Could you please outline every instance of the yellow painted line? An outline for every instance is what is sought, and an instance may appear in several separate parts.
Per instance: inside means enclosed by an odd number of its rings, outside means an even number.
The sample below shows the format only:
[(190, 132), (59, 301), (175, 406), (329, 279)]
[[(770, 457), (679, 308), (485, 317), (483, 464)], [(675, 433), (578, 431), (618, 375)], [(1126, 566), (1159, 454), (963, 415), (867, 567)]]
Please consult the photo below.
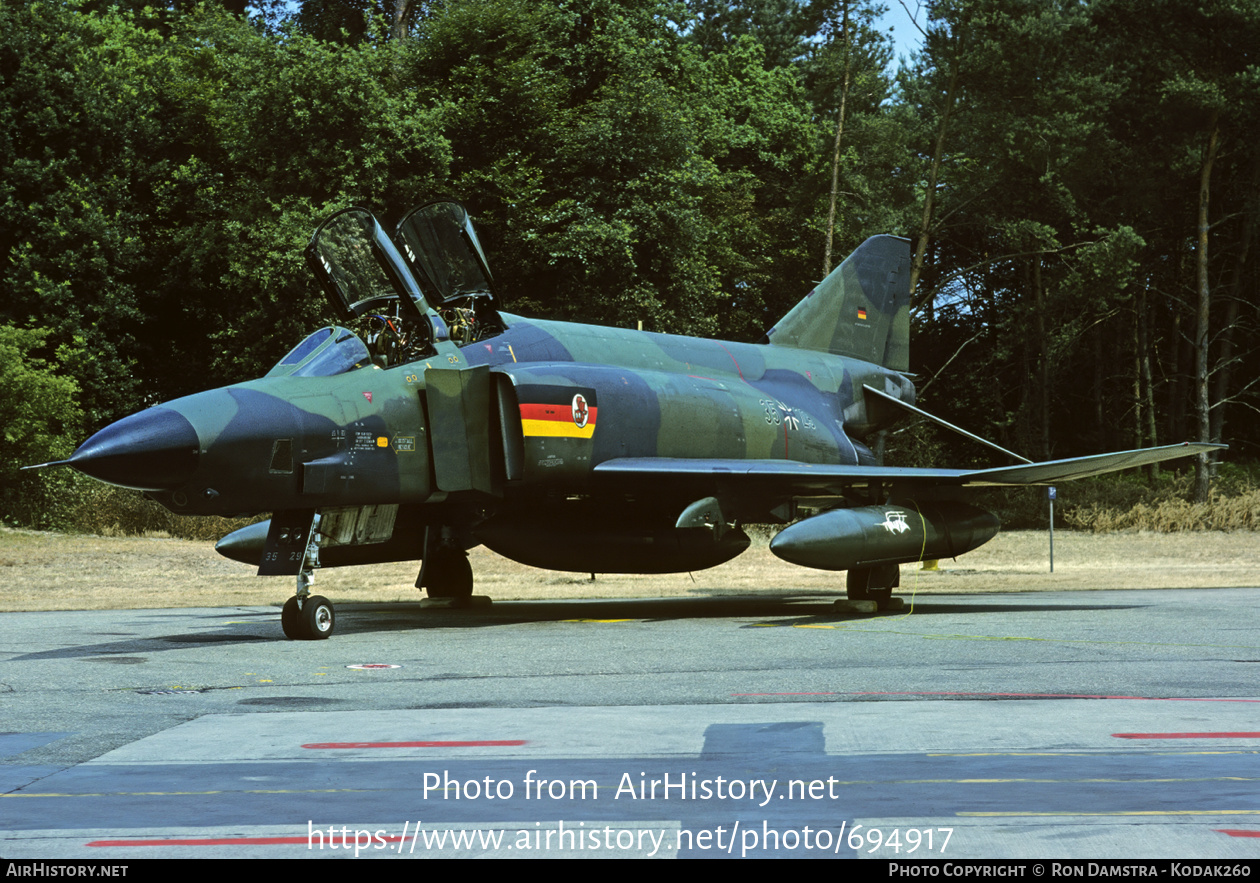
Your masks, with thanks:
[(521, 422), (523, 435), (527, 437), (564, 437), (588, 439), (593, 437), (595, 426), (593, 422), (589, 423), (584, 427), (579, 427), (570, 420), (535, 420), (522, 418)]
[(1047, 637), (1005, 636), (955, 634), (916, 633), (887, 629), (879, 629), (852, 627), (850, 630), (903, 635), (928, 639), (972, 640), (981, 641), (1022, 641), (1067, 644), (1115, 646), (1138, 646), (1237, 649), (1255, 650), (1257, 645), (1239, 645), (1179, 642), (1111, 641), (1066, 639)]
[(637, 620), (631, 619), (594, 619), (585, 618), (581, 619), (573, 619), (561, 620), (561, 622), (570, 623), (613, 623), (632, 622)]
[[(39, 793), (17, 792), (0, 794), (0, 798), (86, 798), (150, 796), (167, 797), (205, 796), (223, 794), (318, 794), (341, 793), (385, 793), (396, 789), (329, 788), (325, 789), (224, 789), (192, 791), (96, 792), (43, 792)], [(1161, 783), (1231, 781), (1255, 781), (1251, 779), (1227, 779), (1153, 779), (1141, 780), (1119, 779), (927, 779), (905, 780), (835, 780), (833, 784), (839, 786), (950, 784), (1017, 784), (1021, 783), (1068, 784), (1111, 783)], [(1260, 815), (1260, 810), (1186, 810), (1180, 811), (1054, 812), (959, 812), (954, 815), (972, 817), (1003, 817), (1044, 816), (1049, 817), (1094, 816), (1189, 815)], [(604, 787), (614, 787), (611, 780)]]
[(881, 634), (898, 635), (933, 640), (1006, 641), (1021, 641), (1076, 645), (1170, 647), (1258, 650), (1257, 645), (1245, 645), (1177, 642), (1115, 641), (1065, 639), (1053, 637), (947, 634), (908, 632), (903, 630), (866, 627), (860, 621), (833, 625), (792, 623), (757, 623), (756, 626), (769, 627), (819, 628)]

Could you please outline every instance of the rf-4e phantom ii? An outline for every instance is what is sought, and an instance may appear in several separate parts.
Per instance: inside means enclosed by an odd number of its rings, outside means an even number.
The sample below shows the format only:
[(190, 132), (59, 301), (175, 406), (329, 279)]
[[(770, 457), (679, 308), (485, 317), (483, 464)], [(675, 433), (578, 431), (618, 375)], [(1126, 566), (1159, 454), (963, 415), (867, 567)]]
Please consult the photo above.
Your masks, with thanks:
[[(437, 598), (466, 599), (474, 586), (467, 550), (479, 544), (526, 565), (565, 571), (657, 573), (693, 571), (729, 561), (750, 545), (742, 523), (784, 524), (769, 548), (790, 563), (847, 573), (847, 596), (888, 605), (902, 563), (956, 556), (986, 543), (1000, 528), (996, 516), (963, 500), (967, 488), (1048, 484), (1198, 453), (1221, 446), (1193, 444), (978, 470), (884, 467), (869, 447), (875, 432), (918, 410), (908, 368), (910, 247), (891, 235), (869, 238), (755, 344), (523, 318), (498, 310), (491, 272), (468, 214), (460, 204), (441, 200), (413, 210), (390, 235), (369, 211), (351, 207), (324, 220), (311, 239), (306, 256), (341, 324), (319, 329), (293, 348), (264, 377), (174, 400), (123, 419), (96, 433), (62, 464), (113, 485), (139, 489), (177, 514), (245, 515), (270, 511), (271, 518), (231, 533), (216, 546), (223, 555), (258, 566), (260, 575), (297, 575), (297, 593), (282, 607), (282, 631), (292, 639), (326, 638), (334, 631), (334, 605), (310, 591), (314, 568), (420, 559), (417, 586)], [(798, 506), (821, 512), (797, 521)]]

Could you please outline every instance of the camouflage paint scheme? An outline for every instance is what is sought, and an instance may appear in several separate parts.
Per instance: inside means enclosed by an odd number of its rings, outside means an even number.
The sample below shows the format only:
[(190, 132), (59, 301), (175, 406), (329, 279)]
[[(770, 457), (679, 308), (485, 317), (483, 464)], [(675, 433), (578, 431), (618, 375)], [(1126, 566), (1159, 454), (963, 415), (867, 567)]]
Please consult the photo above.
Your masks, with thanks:
[[(419, 585), (438, 595), (463, 596), (472, 591), (463, 550), (480, 543), (528, 565), (586, 572), (663, 572), (701, 569), (735, 557), (749, 544), (740, 523), (789, 523), (801, 502), (827, 511), (785, 529), (771, 546), (777, 555), (808, 566), (850, 571), (849, 595), (884, 599), (895, 582), (896, 563), (965, 552), (996, 534), (997, 519), (957, 498), (968, 486), (1048, 483), (1194, 453), (1204, 446), (1186, 446), (984, 470), (902, 469), (880, 465), (868, 444), (874, 433), (904, 417), (916, 394), (909, 377), (909, 245), (887, 235), (869, 239), (755, 344), (521, 318), (492, 309), (488, 268), (462, 207), (440, 203), (441, 222), (458, 225), (469, 252), (434, 271), (444, 249), (404, 223), (391, 241), (362, 209), (340, 213), (321, 226), (308, 253), (342, 319), (354, 320), (392, 301), (396, 318), (373, 316), (382, 326), (422, 328), (430, 337), (417, 357), (389, 362), (348, 328), (333, 325), (308, 337), (263, 378), (182, 398), (121, 420), (89, 439), (66, 463), (103, 481), (141, 489), (176, 513), (235, 515), (274, 512), (272, 519), (224, 538), (223, 554), (259, 565), (261, 574), (299, 574), (299, 595), (286, 606), (285, 634), (323, 638), (333, 629), (330, 603), (323, 626), (297, 626), (312, 567), (422, 558)], [(449, 336), (455, 323), (484, 329), (457, 345)], [(338, 237), (322, 253), (315, 247), (325, 227)]]

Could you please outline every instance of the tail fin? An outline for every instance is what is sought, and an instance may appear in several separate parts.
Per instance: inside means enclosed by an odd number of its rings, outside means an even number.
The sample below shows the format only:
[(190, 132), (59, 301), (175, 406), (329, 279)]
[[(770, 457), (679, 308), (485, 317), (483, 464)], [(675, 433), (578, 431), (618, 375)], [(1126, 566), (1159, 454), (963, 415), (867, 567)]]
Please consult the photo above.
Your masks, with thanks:
[(909, 302), (910, 240), (882, 234), (866, 240), (766, 334), (766, 342), (776, 345), (822, 351), (872, 362), (897, 371), (909, 371)]

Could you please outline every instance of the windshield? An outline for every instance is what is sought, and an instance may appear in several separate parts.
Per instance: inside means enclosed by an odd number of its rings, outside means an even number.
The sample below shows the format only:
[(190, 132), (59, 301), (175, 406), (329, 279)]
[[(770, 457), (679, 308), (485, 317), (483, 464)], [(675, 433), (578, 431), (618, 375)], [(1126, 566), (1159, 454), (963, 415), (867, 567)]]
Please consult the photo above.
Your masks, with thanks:
[(360, 338), (348, 329), (336, 326), (328, 326), (310, 334), (279, 361), (266, 376), (334, 376), (372, 363), (368, 348)]

